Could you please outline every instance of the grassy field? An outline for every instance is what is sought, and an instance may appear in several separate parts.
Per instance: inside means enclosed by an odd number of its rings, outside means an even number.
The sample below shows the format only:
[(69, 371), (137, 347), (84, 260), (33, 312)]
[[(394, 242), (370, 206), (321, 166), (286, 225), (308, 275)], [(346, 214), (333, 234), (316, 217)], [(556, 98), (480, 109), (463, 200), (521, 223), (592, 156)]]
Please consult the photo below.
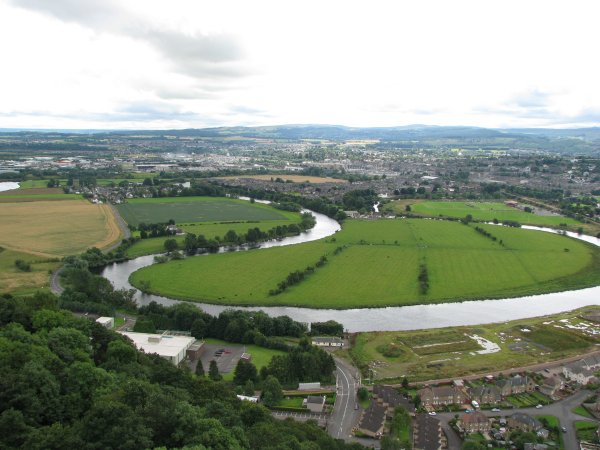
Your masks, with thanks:
[(74, 194), (65, 194), (61, 188), (51, 188), (39, 187), (41, 188), (36, 188), (13, 190), (2, 192), (0, 194), (0, 203), (30, 202), (37, 201), (43, 201), (50, 200), (54, 201), (61, 200), (74, 200), (84, 198), (80, 195)]
[[(286, 305), (341, 309), (364, 306), (380, 306), (434, 303), (456, 300), (509, 297), (561, 290), (599, 284), (597, 274), (600, 269), (600, 252), (597, 248), (564, 236), (519, 229), (486, 225), (481, 226), (498, 238), (494, 241), (476, 232), (473, 227), (454, 222), (413, 219), (371, 221), (347, 221), (342, 231), (330, 238), (292, 247), (213, 255), (207, 258), (193, 258), (145, 268), (131, 275), (132, 284), (139, 286), (140, 281), (148, 281), (152, 292), (177, 298), (235, 305)], [(279, 295), (269, 295), (269, 291), (273, 289), (291, 273), (315, 264), (322, 255), (329, 260), (298, 284), (292, 286)], [(426, 293), (420, 292), (418, 277), (420, 264), (426, 264), (430, 287)], [(344, 250), (336, 254), (340, 246)]]
[(63, 256), (78, 253), (92, 246), (103, 248), (117, 241), (120, 236), (120, 230), (109, 207), (105, 205), (95, 205), (83, 200), (57, 201), (40, 200), (31, 202), (21, 202), (3, 203), (0, 209), (0, 247), (47, 257)]
[[(61, 264), (57, 261), (52, 261), (51, 259), (6, 249), (0, 250), (0, 294), (5, 293), (10, 293), (15, 296), (31, 294), (41, 288), (48, 287), (49, 281), (49, 271), (56, 269)], [(31, 272), (24, 272), (16, 268), (14, 261), (20, 259), (31, 264)]]
[(576, 421), (574, 423), (576, 431), (576, 435), (577, 439), (589, 442), (597, 442), (597, 437), (596, 432), (598, 429), (598, 423), (594, 421)]
[(290, 217), (283, 212), (267, 205), (240, 200), (211, 197), (176, 197), (174, 198), (163, 198), (131, 199), (126, 203), (117, 206), (120, 214), (128, 224), (137, 225), (142, 222), (147, 223), (165, 223), (172, 219), (177, 223), (183, 223), (237, 221), (284, 220)]
[[(251, 344), (252, 345), (245, 345), (247, 353), (250, 353), (252, 358), (252, 362), (256, 367), (258, 371), (263, 367), (268, 365), (272, 357), (278, 355), (284, 355), (285, 352), (278, 350), (269, 349)], [(210, 338), (206, 338), (206, 343), (226, 346), (230, 347), (235, 346), (239, 347), (243, 344), (233, 344), (220, 339)], [(223, 378), (228, 381), (233, 381), (234, 373), (233, 371), (227, 374), (223, 374)], [(203, 368), (208, 372), (208, 367)]]
[[(386, 379), (397, 379), (406, 376), (413, 381), (458, 377), (470, 374), (480, 374), (492, 373), (515, 367), (520, 367), (558, 359), (582, 353), (600, 343), (600, 325), (581, 319), (580, 315), (595, 308), (585, 308), (581, 310), (544, 317), (471, 327), (460, 327), (404, 332), (386, 332), (360, 333), (356, 335), (354, 345), (350, 352), (352, 358), (365, 374), (369, 372), (367, 368), (375, 369), (375, 378)], [(500, 350), (493, 353), (477, 354), (472, 347), (426, 354), (420, 351), (425, 346), (442, 348), (450, 342), (475, 342), (478, 351), (483, 349), (470, 336), (479, 336), (497, 345)], [(518, 396), (513, 399), (516, 403), (529, 404), (546, 403), (546, 399), (536, 392), (529, 398)], [(384, 353), (385, 347), (392, 344), (400, 350), (393, 355)], [(583, 343), (575, 348), (569, 341), (574, 340)], [(522, 330), (540, 331), (540, 333), (527, 333)]]
[[(486, 221), (491, 221), (495, 218), (501, 222), (509, 220), (519, 222), (523, 224), (558, 227), (561, 224), (572, 225), (580, 223), (572, 218), (555, 215), (547, 216), (543, 216), (525, 212), (516, 208), (507, 206), (503, 203), (495, 202), (466, 202), (434, 201), (424, 201), (422, 202), (414, 202), (411, 206), (411, 212), (415, 214), (432, 217), (451, 217), (462, 218), (470, 214), (475, 220)], [(398, 213), (404, 212), (406, 201), (397, 205), (393, 201), (388, 207)]]
[(220, 177), (216, 178), (223, 179), (253, 179), (270, 181), (279, 178), (283, 179), (285, 181), (289, 180), (296, 183), (301, 183), (306, 182), (318, 184), (321, 183), (346, 183), (346, 180), (326, 177), (307, 176), (299, 175), (279, 174), (281, 175), (247, 175)]

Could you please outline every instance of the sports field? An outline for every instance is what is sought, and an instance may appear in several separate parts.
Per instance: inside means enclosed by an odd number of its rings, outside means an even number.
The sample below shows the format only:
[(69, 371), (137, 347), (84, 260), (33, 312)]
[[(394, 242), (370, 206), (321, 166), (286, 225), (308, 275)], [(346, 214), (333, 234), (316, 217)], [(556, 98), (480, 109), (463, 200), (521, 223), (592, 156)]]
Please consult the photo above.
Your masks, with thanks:
[[(474, 227), (455, 222), (414, 219), (371, 221), (349, 220), (341, 231), (327, 239), (290, 247), (214, 255), (204, 258), (191, 258), (149, 267), (134, 273), (130, 279), (137, 287), (142, 280), (149, 283), (151, 292), (176, 298), (234, 305), (284, 305), (340, 309), (358, 307), (419, 304), (472, 299), (508, 297), (555, 291), (599, 284), (597, 275), (600, 268), (600, 249), (564, 236), (519, 229), (489, 225), (480, 226), (496, 237), (495, 241), (477, 232)], [(302, 271), (308, 266), (314, 266), (321, 256), (327, 256), (326, 264), (317, 268), (300, 282), (275, 295), (268, 294), (292, 272)], [(418, 278), (422, 266), (426, 266), (429, 282), (429, 288), (424, 292)]]
[[(369, 376), (369, 367), (375, 370), (375, 378), (401, 378), (406, 375), (412, 381), (459, 377), (470, 374), (496, 373), (502, 370), (555, 360), (590, 351), (599, 343), (600, 324), (581, 319), (580, 313), (594, 307), (545, 317), (469, 327), (457, 327), (416, 331), (359, 333), (350, 352), (352, 359)], [(478, 343), (474, 336), (484, 339), (486, 344)]]
[(107, 205), (95, 205), (83, 200), (71, 200), (55, 201), (42, 199), (34, 201), (2, 203), (0, 210), (0, 246), (10, 249), (35, 255), (50, 257), (55, 256), (64, 256), (81, 252), (90, 247), (104, 248), (117, 241), (120, 236), (120, 231), (110, 209)]
[[(496, 219), (501, 222), (510, 220), (525, 224), (557, 227), (561, 224), (573, 225), (580, 223), (573, 219), (557, 215), (537, 215), (533, 213), (528, 213), (516, 208), (507, 206), (503, 203), (497, 202), (462, 202), (440, 201), (423, 201), (411, 204), (411, 212), (415, 214), (432, 217), (448, 217), (463, 218), (470, 214), (474, 220), (485, 221), (492, 221)], [(404, 212), (404, 207), (396, 208), (397, 213)], [(392, 202), (391, 207), (394, 208), (394, 202)], [(402, 204), (406, 204), (406, 200)]]
[(289, 218), (285, 213), (267, 205), (240, 200), (211, 197), (176, 197), (174, 198), (163, 198), (131, 199), (126, 204), (117, 205), (119, 213), (128, 224), (136, 226), (140, 223), (165, 223), (172, 219), (177, 223), (240, 221), (281, 220)]

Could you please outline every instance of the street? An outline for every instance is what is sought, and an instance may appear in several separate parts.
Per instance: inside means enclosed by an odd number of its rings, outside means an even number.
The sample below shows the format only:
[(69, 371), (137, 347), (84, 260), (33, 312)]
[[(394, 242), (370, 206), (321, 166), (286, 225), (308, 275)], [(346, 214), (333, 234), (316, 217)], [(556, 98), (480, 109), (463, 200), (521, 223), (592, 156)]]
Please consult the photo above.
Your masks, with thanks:
[(356, 397), (356, 393), (358, 388), (358, 373), (357, 369), (344, 361), (334, 357), (336, 365), (337, 391), (336, 400), (333, 411), (329, 419), (328, 428), (329, 434), (335, 438), (347, 440), (353, 437), (351, 433), (353, 427), (357, 422), (360, 415), (360, 409), (354, 409), (358, 401)]

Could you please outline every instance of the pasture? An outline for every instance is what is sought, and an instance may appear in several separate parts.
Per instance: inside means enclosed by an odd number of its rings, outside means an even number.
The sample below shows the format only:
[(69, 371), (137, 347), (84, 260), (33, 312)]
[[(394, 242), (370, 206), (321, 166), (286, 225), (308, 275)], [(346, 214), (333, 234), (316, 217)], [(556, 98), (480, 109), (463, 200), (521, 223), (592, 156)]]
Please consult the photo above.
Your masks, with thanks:
[(237, 221), (284, 220), (291, 216), (270, 206), (258, 203), (252, 203), (242, 200), (211, 197), (176, 197), (172, 198), (138, 198), (129, 200), (126, 204), (117, 205), (117, 209), (123, 218), (128, 224), (136, 226), (140, 223), (165, 223), (172, 219), (178, 224), (183, 223)]
[[(596, 285), (600, 266), (600, 249), (561, 235), (490, 225), (480, 226), (496, 237), (496, 242), (475, 231), (474, 227), (455, 222), (415, 219), (397, 219), (373, 221), (348, 220), (340, 232), (329, 238), (295, 246), (216, 255), (175, 261), (142, 269), (131, 276), (131, 282), (137, 286), (146, 281), (151, 292), (175, 298), (233, 305), (297, 306), (337, 309), (435, 303), (473, 299), (510, 297)], [(305, 270), (306, 266), (313, 266), (324, 255), (328, 262), (275, 296), (269, 293), (292, 272)], [(429, 288), (423, 293), (418, 278), (421, 265), (427, 268)]]
[[(400, 379), (405, 375), (412, 381), (459, 377), (471, 374), (487, 374), (568, 357), (593, 349), (600, 341), (598, 325), (581, 319), (582, 313), (595, 307), (545, 317), (484, 325), (401, 332), (384, 332), (360, 333), (354, 336), (354, 345), (349, 351), (351, 357), (364, 374), (379, 379)], [(479, 336), (495, 346), (496, 350), (487, 352), (472, 336)], [(523, 330), (540, 330), (540, 333), (523, 333)], [(570, 340), (577, 341), (578, 345), (571, 345)], [(551, 341), (552, 348), (546, 346)], [(391, 347), (396, 351), (390, 352)]]
[[(40, 288), (47, 288), (49, 284), (49, 271), (56, 269), (60, 264), (59, 260), (54, 260), (12, 250), (0, 248), (0, 294), (5, 293), (10, 293), (15, 296), (32, 294)], [(17, 269), (14, 263), (18, 258), (30, 264), (32, 271), (26, 272)]]
[(0, 209), (0, 245), (8, 249), (29, 253), (35, 255), (49, 257), (64, 256), (81, 252), (90, 247), (104, 248), (117, 241), (120, 236), (120, 230), (108, 205), (95, 205), (83, 200), (54, 201), (48, 200), (38, 200), (36, 201), (3, 203)]
[[(481, 221), (492, 221), (496, 219), (501, 222), (509, 220), (518, 222), (524, 224), (557, 227), (561, 224), (572, 225), (580, 223), (572, 218), (556, 215), (538, 215), (534, 213), (528, 213), (516, 208), (508, 206), (503, 203), (497, 202), (422, 201), (411, 203), (411, 212), (414, 214), (431, 217), (442, 217), (463, 218), (470, 214), (474, 220)], [(396, 212), (400, 213), (404, 211), (404, 205), (400, 208), (395, 208)], [(389, 206), (394, 210), (394, 202)], [(406, 204), (405, 200), (402, 205)]]

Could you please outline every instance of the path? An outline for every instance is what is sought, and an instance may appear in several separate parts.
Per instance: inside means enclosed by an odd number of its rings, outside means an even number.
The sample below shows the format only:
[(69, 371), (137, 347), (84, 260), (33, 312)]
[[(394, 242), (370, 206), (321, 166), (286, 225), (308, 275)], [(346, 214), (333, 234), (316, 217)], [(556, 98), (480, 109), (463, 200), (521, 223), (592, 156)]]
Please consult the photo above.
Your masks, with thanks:
[(127, 225), (113, 204), (108, 204), (113, 214), (117, 224), (118, 225), (122, 235), (122, 238), (117, 242), (104, 250), (107, 253), (117, 248), (121, 245), (122, 240), (131, 238), (131, 233)]

